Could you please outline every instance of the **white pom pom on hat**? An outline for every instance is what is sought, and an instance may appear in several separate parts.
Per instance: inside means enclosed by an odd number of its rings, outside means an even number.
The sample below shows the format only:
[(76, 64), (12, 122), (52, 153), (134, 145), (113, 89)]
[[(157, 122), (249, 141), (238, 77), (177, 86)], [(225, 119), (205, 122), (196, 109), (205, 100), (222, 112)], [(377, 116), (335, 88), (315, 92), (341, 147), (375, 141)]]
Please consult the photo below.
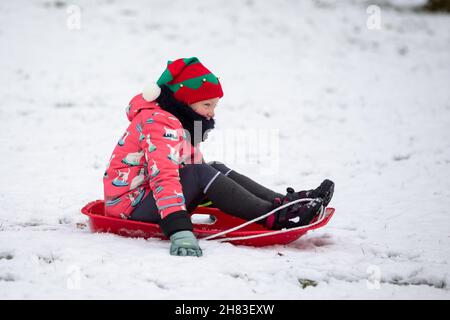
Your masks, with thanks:
[(150, 102), (156, 100), (159, 96), (161, 92), (161, 88), (156, 84), (158, 83), (153, 82), (146, 86), (143, 90), (142, 95), (144, 99), (145, 100)]

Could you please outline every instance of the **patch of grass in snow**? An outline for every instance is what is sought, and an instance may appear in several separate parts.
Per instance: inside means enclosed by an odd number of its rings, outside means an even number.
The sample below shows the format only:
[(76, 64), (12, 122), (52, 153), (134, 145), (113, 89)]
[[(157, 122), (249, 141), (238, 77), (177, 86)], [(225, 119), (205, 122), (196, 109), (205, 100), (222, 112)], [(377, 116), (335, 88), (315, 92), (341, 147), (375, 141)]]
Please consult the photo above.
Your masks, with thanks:
[(395, 285), (400, 286), (414, 286), (427, 285), (425, 286), (433, 287), (439, 289), (445, 289), (447, 286), (445, 280), (435, 280), (425, 279), (409, 280), (405, 280), (401, 278), (396, 277), (391, 280), (383, 281), (380, 282), (383, 283)]
[(147, 282), (152, 283), (157, 287), (160, 289), (166, 290), (170, 289), (165, 285), (156, 280), (152, 279), (147, 279)]
[(335, 1), (325, 0), (315, 0), (313, 1), (314, 5), (318, 8), (325, 9), (332, 9), (336, 7), (336, 5)]
[(308, 287), (316, 287), (318, 284), (319, 283), (315, 281), (310, 279), (305, 279), (299, 278), (297, 279), (302, 289), (306, 289)]
[(87, 224), (83, 223), (76, 223), (76, 227), (79, 229), (83, 230), (87, 228)]
[(41, 261), (43, 261), (48, 264), (54, 263), (55, 261), (59, 260), (59, 258), (54, 256), (53, 254), (50, 254), (50, 256), (38, 255), (38, 259)]
[(406, 154), (402, 155), (394, 155), (393, 158), (394, 161), (400, 161), (407, 160), (412, 156), (409, 154)]
[(11, 282), (15, 281), (15, 279), (13, 275), (8, 273), (9, 274), (0, 275), (0, 282), (3, 281), (7, 282)]
[(61, 9), (66, 7), (67, 6), (66, 2), (60, 0), (57, 0), (53, 1), (48, 1), (44, 3), (43, 4), (44, 7), (49, 8), (54, 8)]
[(6, 252), (2, 252), (4, 253), (0, 253), (0, 260), (4, 259), (7, 260), (12, 260), (14, 258), (13, 254)]
[(54, 104), (55, 108), (71, 108), (75, 106), (74, 103), (70, 102), (58, 102)]
[(248, 277), (248, 275), (246, 274), (234, 273), (230, 273), (229, 275), (234, 278), (237, 279), (247, 279)]
[(40, 221), (30, 221), (26, 222), (20, 223), (18, 225), (22, 227), (34, 227), (42, 225), (42, 222)]
[(58, 219), (58, 223), (61, 224), (68, 224), (72, 223), (72, 220), (70, 218), (66, 217), (61, 217), (59, 218)]
[(254, 279), (253, 279), (246, 273), (241, 274), (236, 272), (237, 273), (233, 273), (227, 274), (230, 276), (235, 279), (238, 279), (243, 280), (248, 282), (252, 282), (256, 280)]

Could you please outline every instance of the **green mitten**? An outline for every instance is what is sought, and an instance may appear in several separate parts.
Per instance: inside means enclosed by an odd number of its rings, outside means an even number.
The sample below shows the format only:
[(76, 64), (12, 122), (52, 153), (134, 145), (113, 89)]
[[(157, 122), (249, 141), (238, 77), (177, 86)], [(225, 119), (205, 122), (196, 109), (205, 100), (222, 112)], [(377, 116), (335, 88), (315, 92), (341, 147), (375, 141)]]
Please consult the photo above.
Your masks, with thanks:
[(171, 255), (186, 256), (198, 256), (198, 257), (202, 256), (202, 251), (195, 236), (191, 231), (186, 230), (184, 231), (179, 231), (170, 236), (171, 243), (170, 252)]

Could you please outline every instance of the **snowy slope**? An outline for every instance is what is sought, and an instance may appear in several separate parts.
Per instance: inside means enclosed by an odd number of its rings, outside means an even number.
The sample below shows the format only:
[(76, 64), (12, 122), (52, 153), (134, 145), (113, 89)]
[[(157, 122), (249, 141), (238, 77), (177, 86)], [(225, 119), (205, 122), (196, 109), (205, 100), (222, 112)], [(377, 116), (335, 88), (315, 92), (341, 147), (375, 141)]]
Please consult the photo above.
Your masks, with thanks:
[[(367, 29), (366, 1), (177, 1), (76, 1), (68, 3), (61, 1), (12, 1), (0, 3), (0, 128), (2, 180), (0, 192), (0, 298), (28, 298), (263, 299), (334, 299), (338, 298), (449, 299), (450, 223), (450, 143), (448, 139), (450, 124), (450, 16), (422, 14), (396, 9), (406, 1), (392, 1), (394, 6), (384, 6), (388, 1), (381, 1), (381, 29)], [(126, 126), (125, 107), (146, 82), (157, 79), (169, 59), (197, 56), (221, 78), (225, 93), (216, 113), (217, 127), (203, 147), (206, 160), (222, 160), (235, 169), (282, 193), (288, 185), (300, 189), (316, 187), (326, 176), (336, 182), (336, 194), (331, 204), (338, 210), (329, 225), (310, 234), (289, 245), (256, 249), (202, 241), (205, 256), (200, 259), (169, 256), (168, 241), (129, 239), (107, 234), (92, 234), (85, 226), (86, 220), (79, 209), (89, 201), (102, 198), (102, 176), (112, 150)], [(271, 128), (279, 131), (278, 165), (270, 170), (261, 169), (263, 164), (237, 162), (231, 149), (223, 153), (226, 133), (236, 131), (244, 135)], [(67, 28), (67, 20), (81, 7), (81, 30)]]

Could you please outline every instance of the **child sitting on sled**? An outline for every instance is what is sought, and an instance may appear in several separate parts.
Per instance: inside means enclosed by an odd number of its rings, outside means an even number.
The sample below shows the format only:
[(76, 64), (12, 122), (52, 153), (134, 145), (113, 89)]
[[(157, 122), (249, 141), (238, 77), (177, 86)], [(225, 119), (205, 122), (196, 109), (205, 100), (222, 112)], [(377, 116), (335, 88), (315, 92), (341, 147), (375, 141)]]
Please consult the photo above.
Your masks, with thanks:
[(163, 232), (171, 241), (170, 254), (175, 255), (202, 256), (202, 252), (195, 236), (192, 232), (193, 228), (189, 215), (196, 207), (206, 199), (212, 201), (213, 205), (226, 213), (248, 220), (261, 216), (282, 205), (298, 199), (313, 198), (309, 203), (297, 203), (276, 212), (259, 222), (269, 229), (277, 230), (307, 225), (319, 214), (323, 206), (327, 206), (333, 194), (334, 184), (331, 180), (324, 180), (317, 189), (297, 192), (288, 187), (286, 196), (273, 191), (217, 161), (206, 163), (198, 147), (205, 137), (205, 132), (214, 128), (214, 110), (223, 94), (219, 78), (212, 74), (196, 57), (169, 61), (166, 68), (154, 86), (147, 89), (133, 98), (126, 110), (130, 123), (115, 147), (104, 175), (105, 215), (158, 224)]

